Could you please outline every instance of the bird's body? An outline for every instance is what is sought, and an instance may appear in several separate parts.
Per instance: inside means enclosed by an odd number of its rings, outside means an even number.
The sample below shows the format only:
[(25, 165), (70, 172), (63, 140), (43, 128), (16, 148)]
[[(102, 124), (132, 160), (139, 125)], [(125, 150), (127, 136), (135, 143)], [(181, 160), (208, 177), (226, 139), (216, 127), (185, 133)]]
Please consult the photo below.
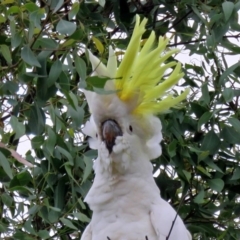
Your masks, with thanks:
[[(106, 187), (106, 182), (101, 184), (97, 183), (92, 189), (94, 194), (89, 194), (86, 199), (93, 211), (92, 221), (89, 225), (89, 232), (91, 237), (85, 239), (88, 240), (106, 240), (108, 236), (112, 240), (145, 240), (146, 238), (150, 240), (166, 240), (169, 234), (169, 240), (186, 240), (190, 239), (181, 219), (178, 217), (172, 232), (170, 235), (170, 230), (176, 216), (176, 212), (172, 208), (167, 202), (160, 198), (159, 191), (154, 182), (150, 177), (138, 176), (135, 177), (126, 175), (112, 181), (107, 180), (108, 184)], [(180, 226), (180, 231), (178, 230)]]
[[(84, 90), (92, 115), (89, 122), (85, 124), (84, 133), (90, 137), (90, 147), (98, 150), (98, 156), (94, 163), (95, 178), (92, 186), (85, 199), (93, 213), (91, 221), (82, 235), (82, 240), (187, 240), (192, 239), (182, 220), (168, 202), (162, 199), (158, 188), (153, 177), (153, 168), (150, 160), (161, 155), (161, 147), (159, 143), (162, 139), (161, 126), (160, 120), (152, 114), (148, 106), (152, 107), (152, 112), (157, 113), (157, 108), (166, 109), (185, 98), (184, 94), (176, 98), (171, 102), (169, 97), (164, 99), (162, 105), (154, 101), (156, 92), (149, 89), (151, 81), (143, 80), (138, 86), (131, 83), (138, 70), (136, 62), (145, 63), (142, 52), (152, 54), (151, 45), (154, 39), (150, 39), (145, 45), (139, 55), (140, 60), (132, 60), (132, 65), (137, 67), (130, 70), (123, 71), (121, 66), (116, 70), (116, 59), (114, 60), (113, 53), (110, 48), (109, 58), (114, 62), (109, 62), (107, 68), (95, 57), (89, 53), (92, 66), (97, 75), (113, 77), (119, 74), (128, 75), (129, 79), (125, 76), (123, 82), (108, 81), (105, 86), (106, 90), (117, 90), (119, 86), (123, 89), (119, 94), (114, 92), (112, 94), (100, 95), (94, 92)], [(141, 23), (138, 30), (139, 20), (138, 17), (133, 36), (138, 36), (139, 41), (145, 25)], [(181, 75), (178, 65), (170, 81), (176, 81)], [(110, 74), (110, 69), (115, 66), (115, 72)], [(164, 82), (162, 88), (169, 88)], [(126, 65), (123, 60), (121, 64)], [(154, 78), (153, 85), (156, 84)]]
[[(187, 240), (191, 239), (189, 234), (182, 221), (177, 215), (176, 211), (164, 200), (160, 196), (160, 192), (152, 176), (153, 167), (149, 159), (149, 150), (144, 142), (144, 137), (141, 141), (134, 133), (130, 134), (127, 130), (122, 136), (117, 137), (116, 144), (113, 148), (113, 152), (109, 154), (105, 144), (99, 142), (100, 145), (98, 158), (96, 159), (94, 164), (95, 178), (92, 186), (85, 199), (89, 205), (93, 212), (91, 221), (82, 239), (85, 240), (104, 240), (108, 239), (115, 240), (146, 240)], [(155, 117), (151, 117), (154, 124), (158, 130), (155, 136), (156, 139), (161, 137), (161, 125), (159, 120)], [(94, 126), (86, 126), (89, 128)]]

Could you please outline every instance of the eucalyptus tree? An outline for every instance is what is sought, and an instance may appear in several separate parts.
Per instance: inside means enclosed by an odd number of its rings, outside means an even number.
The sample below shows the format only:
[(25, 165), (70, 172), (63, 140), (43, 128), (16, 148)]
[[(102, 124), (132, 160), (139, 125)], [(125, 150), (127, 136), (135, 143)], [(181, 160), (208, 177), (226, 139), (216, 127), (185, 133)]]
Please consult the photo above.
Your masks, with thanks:
[[(161, 157), (153, 161), (155, 180), (161, 190), (161, 195), (172, 204), (182, 218), (195, 239), (240, 239), (239, 221), (240, 207), (239, 201), (240, 185), (239, 147), (240, 141), (240, 110), (239, 106), (240, 87), (239, 83), (240, 67), (239, 58), (240, 48), (237, 42), (240, 37), (239, 13), (240, 1), (200, 0), (165, 1), (161, 0), (131, 0), (127, 1), (101, 0), (97, 1), (17, 0), (2, 0), (0, 4), (0, 175), (0, 230), (2, 239), (79, 239), (83, 230), (91, 217), (91, 213), (83, 199), (91, 186), (93, 177), (92, 164), (97, 152), (88, 148), (87, 140), (82, 133), (82, 128), (89, 116), (89, 110), (80, 88), (86, 88), (103, 94), (101, 81), (96, 77), (91, 77), (91, 67), (86, 49), (89, 49), (105, 63), (107, 58), (109, 45), (113, 46), (120, 61), (128, 44), (133, 30), (135, 14), (148, 18), (147, 30), (142, 38), (147, 39), (153, 29), (158, 36), (170, 37), (169, 48), (176, 47), (180, 48), (180, 54), (176, 56), (182, 64), (185, 75), (175, 92), (190, 87), (191, 92), (186, 102), (179, 108), (158, 116), (162, 120), (164, 139), (162, 144), (163, 153)], [(26, 150), (25, 155), (19, 155), (25, 145)]]

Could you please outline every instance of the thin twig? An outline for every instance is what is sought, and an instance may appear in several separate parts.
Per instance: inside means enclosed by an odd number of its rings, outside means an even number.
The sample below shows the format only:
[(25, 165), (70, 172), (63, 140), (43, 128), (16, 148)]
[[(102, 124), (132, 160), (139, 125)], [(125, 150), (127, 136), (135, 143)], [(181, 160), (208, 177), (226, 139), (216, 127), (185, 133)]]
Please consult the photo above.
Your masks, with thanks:
[(50, 12), (49, 12), (46, 17), (43, 23), (43, 26), (37, 35), (33, 37), (33, 40), (31, 44), (30, 45), (31, 50), (34, 44), (40, 36), (42, 33), (44, 29), (46, 24), (47, 24), (50, 17)]
[[(183, 45), (187, 44), (194, 43), (202, 42), (207, 40), (207, 38), (202, 38), (204, 39), (200, 39), (188, 41), (182, 42), (171, 44), (168, 45), (168, 47), (171, 47), (179, 45)], [(228, 35), (222, 37), (224, 38), (240, 38), (240, 34), (235, 34), (237, 35)]]
[(176, 215), (173, 221), (169, 232), (167, 238), (166, 236), (166, 240), (168, 240), (170, 236), (172, 231), (177, 218), (179, 209), (180, 209), (181, 204), (182, 204), (185, 197), (185, 195), (183, 196), (182, 197), (177, 210)]
[(192, 9), (188, 12), (178, 20), (176, 20), (178, 21), (174, 23), (168, 30), (168, 32), (177, 25), (186, 17), (194, 11)]
[(5, 149), (6, 149), (11, 152), (12, 157), (14, 158), (19, 162), (29, 167), (34, 167), (33, 164), (32, 164), (25, 159), (19, 154), (14, 150), (7, 147), (2, 143), (0, 141), (0, 147), (4, 148)]

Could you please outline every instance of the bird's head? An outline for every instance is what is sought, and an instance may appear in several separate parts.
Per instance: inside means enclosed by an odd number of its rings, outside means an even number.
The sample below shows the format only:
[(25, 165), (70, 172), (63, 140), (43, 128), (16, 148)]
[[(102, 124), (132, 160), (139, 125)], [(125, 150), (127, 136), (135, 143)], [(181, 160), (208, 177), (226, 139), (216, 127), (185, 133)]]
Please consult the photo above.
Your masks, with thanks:
[(150, 159), (157, 157), (161, 154), (161, 148), (159, 144), (162, 138), (160, 121), (155, 115), (166, 111), (173, 107), (186, 98), (188, 89), (177, 97), (170, 93), (169, 89), (179, 81), (183, 76), (180, 63), (175, 61), (165, 63), (166, 60), (178, 51), (178, 49), (166, 50), (168, 39), (164, 37), (160, 37), (156, 45), (155, 38), (155, 34), (153, 31), (148, 39), (141, 41), (141, 37), (145, 31), (145, 26), (148, 20), (144, 18), (140, 23), (140, 18), (137, 14), (135, 26), (131, 39), (123, 58), (119, 65), (116, 55), (111, 46), (109, 49), (109, 56), (107, 65), (105, 65), (89, 51), (89, 56), (94, 74), (100, 77), (110, 77), (105, 86), (106, 94), (101, 94), (91, 91), (83, 90), (85, 95), (92, 115), (89, 122), (85, 126), (84, 132), (90, 136), (90, 147), (94, 149), (99, 149), (100, 143), (104, 143), (110, 154), (112, 153), (117, 137), (122, 136), (136, 143), (142, 144)]

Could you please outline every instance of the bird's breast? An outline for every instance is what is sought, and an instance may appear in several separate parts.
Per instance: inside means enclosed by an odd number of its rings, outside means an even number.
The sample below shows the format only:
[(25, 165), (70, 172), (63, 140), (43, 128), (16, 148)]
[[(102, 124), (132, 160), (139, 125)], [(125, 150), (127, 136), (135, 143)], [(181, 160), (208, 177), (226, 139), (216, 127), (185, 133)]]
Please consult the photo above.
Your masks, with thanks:
[[(93, 240), (104, 240), (108, 239), (115, 240), (145, 240), (147, 235), (148, 240), (157, 240), (156, 232), (154, 230), (150, 220), (150, 215), (148, 207), (145, 206), (145, 204), (134, 203), (134, 199), (130, 205), (128, 200), (126, 204), (127, 205), (119, 203), (113, 204), (109, 204), (107, 209), (101, 210), (93, 214), (91, 222), (94, 227), (92, 230), (93, 236)], [(118, 205), (118, 207), (115, 206)]]

